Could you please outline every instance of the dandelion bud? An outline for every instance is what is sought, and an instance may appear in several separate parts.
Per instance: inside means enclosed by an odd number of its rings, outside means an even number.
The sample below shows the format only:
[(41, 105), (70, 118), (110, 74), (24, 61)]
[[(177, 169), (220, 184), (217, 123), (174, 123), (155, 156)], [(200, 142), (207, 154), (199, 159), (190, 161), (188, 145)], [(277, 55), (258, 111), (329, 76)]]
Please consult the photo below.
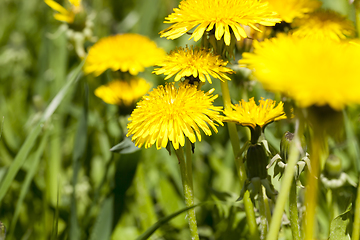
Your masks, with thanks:
[(261, 179), (266, 179), (268, 175), (266, 167), (268, 162), (268, 157), (266, 153), (266, 151), (262, 144), (254, 144), (249, 147), (247, 153), (247, 170), (248, 178), (251, 179), (257, 177)]
[(338, 178), (342, 172), (342, 166), (341, 159), (335, 155), (331, 154), (327, 159), (325, 163), (324, 174), (330, 179), (334, 178)]
[[(283, 162), (287, 163), (290, 150), (290, 147), (291, 143), (295, 136), (295, 134), (287, 131), (282, 138), (280, 144), (280, 155), (283, 161)], [(304, 137), (301, 137), (300, 141), (301, 141), (302, 152), (305, 153), (306, 151), (306, 142)]]

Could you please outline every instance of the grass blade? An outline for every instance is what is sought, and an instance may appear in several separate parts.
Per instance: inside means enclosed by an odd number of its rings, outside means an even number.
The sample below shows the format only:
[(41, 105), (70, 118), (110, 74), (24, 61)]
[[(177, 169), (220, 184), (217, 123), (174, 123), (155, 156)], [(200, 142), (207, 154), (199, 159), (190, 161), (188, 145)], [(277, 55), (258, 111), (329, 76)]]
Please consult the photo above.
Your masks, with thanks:
[(45, 121), (49, 119), (64, 98), (71, 85), (76, 82), (81, 71), (84, 60), (73, 72), (69, 74), (69, 78), (65, 85), (54, 98), (45, 111), (40, 122), (37, 125), (30, 133), (26, 139), (24, 143), (20, 149), (13, 162), (10, 166), (0, 186), (0, 203), (8, 190), (17, 173), (25, 161), (37, 138), (40, 133), (42, 128)]
[(21, 187), (21, 189), (19, 197), (16, 205), (15, 212), (12, 219), (10, 227), (10, 234), (11, 236), (13, 232), (20, 212), (23, 201), (29, 189), (31, 182), (33, 179), (37, 171), (41, 156), (44, 151), (46, 144), (48, 140), (49, 132), (47, 131), (43, 137), (39, 146), (32, 159), (31, 158), (31, 163), (32, 167), (27, 174), (25, 179)]
[(110, 198), (105, 199), (103, 203), (102, 207), (98, 216), (95, 223), (90, 235), (90, 240), (104, 239), (102, 240), (110, 239), (112, 226), (113, 212), (113, 197), (108, 197)]

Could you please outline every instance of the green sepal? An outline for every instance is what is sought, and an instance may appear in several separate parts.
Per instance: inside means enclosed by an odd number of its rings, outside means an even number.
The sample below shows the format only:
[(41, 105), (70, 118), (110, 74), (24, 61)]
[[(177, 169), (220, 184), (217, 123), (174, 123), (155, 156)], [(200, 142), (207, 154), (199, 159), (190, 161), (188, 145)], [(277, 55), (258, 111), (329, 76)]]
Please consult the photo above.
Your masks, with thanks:
[(246, 161), (247, 173), (249, 179), (256, 178), (254, 177), (259, 177), (260, 179), (264, 179), (268, 176), (267, 172), (268, 156), (264, 147), (263, 144), (260, 143), (256, 144), (250, 145), (247, 151)]

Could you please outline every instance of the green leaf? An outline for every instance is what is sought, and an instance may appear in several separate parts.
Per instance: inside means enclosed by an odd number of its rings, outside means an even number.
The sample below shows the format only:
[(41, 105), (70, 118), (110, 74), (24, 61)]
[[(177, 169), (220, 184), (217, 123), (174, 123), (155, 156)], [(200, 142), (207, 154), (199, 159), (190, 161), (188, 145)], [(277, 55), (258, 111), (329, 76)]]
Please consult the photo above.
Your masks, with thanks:
[(0, 186), (0, 204), (16, 175), (26, 159), (30, 151), (35, 144), (36, 140), (40, 133), (45, 121), (46, 121), (50, 118), (61, 102), (63, 100), (71, 85), (76, 82), (81, 71), (84, 60), (73, 72), (69, 74), (68, 80), (64, 87), (62, 88), (49, 105), (45, 111), (40, 121), (37, 125), (30, 133), (23, 144), (10, 167)]
[(114, 201), (113, 197), (108, 197), (110, 198), (105, 199), (102, 205), (102, 207), (98, 216), (97, 217), (96, 221), (90, 235), (90, 240), (94, 240), (103, 239), (103, 240), (110, 239), (112, 226), (113, 212), (113, 201)]
[(125, 139), (118, 144), (110, 149), (110, 151), (122, 154), (127, 154), (135, 152), (140, 150), (140, 148), (136, 147), (134, 143), (128, 138), (123, 138)]
[[(158, 187), (155, 189), (157, 194), (157, 200), (158, 200), (163, 212), (164, 212), (164, 215), (169, 215), (174, 212), (185, 207), (185, 204), (183, 198), (176, 189), (167, 178), (164, 174), (161, 174), (158, 184)], [(180, 217), (179, 218), (175, 218), (172, 222), (173, 226), (180, 229), (185, 227), (187, 224), (186, 218)]]
[(38, 169), (41, 157), (43, 153), (48, 140), (49, 132), (50, 131), (46, 131), (42, 139), (38, 148), (33, 156), (30, 160), (32, 166), (29, 170), (24, 181), (21, 186), (21, 189), (16, 206), (14, 215), (13, 216), (10, 227), (10, 234), (14, 232), (15, 227), (23, 202), (28, 191), (29, 191), (30, 185)]
[(347, 228), (350, 222), (351, 215), (350, 211), (351, 209), (351, 205), (345, 212), (334, 219), (332, 221), (330, 227), (330, 233), (329, 240), (349, 240), (351, 239), (349, 233), (347, 232)]
[(6, 193), (15, 177), (17, 173), (23, 164), (25, 160), (26, 160), (29, 153), (35, 143), (37, 138), (41, 131), (42, 126), (39, 123), (31, 132), (20, 149), (13, 162), (10, 166), (4, 178), (0, 187), (0, 202), (1, 202)]

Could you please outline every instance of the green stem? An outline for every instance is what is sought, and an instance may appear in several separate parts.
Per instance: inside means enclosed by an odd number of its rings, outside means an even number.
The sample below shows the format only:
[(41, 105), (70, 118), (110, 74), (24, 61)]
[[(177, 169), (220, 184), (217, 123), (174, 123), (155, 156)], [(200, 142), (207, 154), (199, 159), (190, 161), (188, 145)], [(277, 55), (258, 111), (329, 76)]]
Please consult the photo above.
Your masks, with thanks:
[[(327, 206), (329, 210), (329, 218), (330, 222), (333, 220), (335, 215), (334, 214), (333, 205), (334, 207), (333, 199), (332, 190), (330, 189), (328, 189), (326, 193), (326, 198)], [(330, 229), (330, 224), (329, 226), (329, 231)]]
[[(245, 167), (240, 156), (238, 156), (240, 151), (240, 143), (239, 138), (237, 133), (237, 129), (235, 123), (229, 122), (228, 121), (227, 125), (231, 143), (232, 145), (234, 155), (235, 159), (235, 163), (238, 175), (239, 175), (240, 181), (241, 187), (247, 178), (245, 170)], [(231, 110), (231, 100), (229, 91), (228, 82), (226, 81), (221, 81), (221, 86), (223, 98), (224, 106), (225, 110)]]
[(267, 235), (268, 227), (268, 223), (266, 210), (265, 203), (264, 199), (265, 197), (263, 190), (263, 188), (261, 185), (261, 189), (258, 197), (259, 203), (260, 221), (261, 239), (265, 239), (266, 233)]
[(298, 217), (297, 198), (297, 191), (296, 186), (296, 182), (293, 178), (289, 195), (289, 208), (290, 222), (293, 239), (294, 240), (300, 240), (299, 224)]
[(271, 213), (269, 204), (268, 197), (267, 198), (266, 194), (264, 194), (264, 200), (265, 208), (265, 212), (268, 223), (269, 226), (271, 223)]
[[(357, 196), (355, 206), (355, 214), (353, 228), (352, 235), (352, 239), (355, 240), (359, 240), (360, 238), (360, 177), (359, 179), (358, 185)], [(355, 6), (356, 12), (356, 25), (358, 37), (360, 36), (360, 6), (359, 0), (356, 0), (355, 2), (356, 8)]]
[(297, 148), (295, 144), (300, 141), (297, 135), (296, 138), (291, 144), (289, 158), (287, 166), (284, 175), (282, 179), (281, 190), (279, 193), (272, 218), (268, 234), (266, 240), (278, 240), (278, 235), (280, 228), (283, 214), (286, 201), (287, 201), (288, 193), (290, 190), (293, 178), (294, 178), (294, 168), (297, 162), (299, 154), (299, 150)]
[[(247, 177), (246, 174), (245, 167), (242, 160), (241, 156), (239, 156), (240, 150), (240, 143), (235, 123), (228, 122), (227, 125), (234, 156), (235, 158), (236, 171), (239, 177), (240, 181), (240, 186), (244, 186), (243, 185)], [(248, 191), (246, 191), (243, 198), (243, 201), (247, 218), (247, 221), (252, 239), (260, 239), (255, 218), (254, 207), (252, 202), (250, 198), (250, 195)], [(221, 86), (223, 98), (224, 106), (225, 109), (231, 109), (231, 101), (229, 89), (227, 81), (221, 81)]]
[[(194, 205), (194, 198), (192, 182), (192, 177), (189, 173), (192, 171), (190, 166), (190, 169), (188, 169), (189, 164), (191, 166), (191, 158), (186, 160), (190, 163), (185, 162), (185, 161), (183, 149), (180, 145), (179, 149), (175, 150), (180, 166), (181, 175), (186, 206), (189, 207)], [(199, 236), (198, 234), (196, 217), (194, 208), (193, 208), (189, 210), (188, 211), (188, 217), (187, 217), (189, 224), (190, 232), (192, 239), (193, 240), (199, 240)]]
[(353, 226), (352, 237), (353, 240), (359, 240), (360, 238), (360, 177), (359, 180), (357, 192), (357, 196), (355, 206), (355, 213)]
[(186, 164), (187, 172), (191, 186), (192, 190), (193, 188), (192, 165), (192, 146), (190, 141), (187, 137), (186, 139), (185, 149), (186, 159)]
[(250, 198), (250, 194), (249, 191), (246, 191), (244, 195), (243, 200), (245, 211), (247, 219), (247, 223), (249, 228), (250, 235), (250, 239), (255, 240), (259, 240), (260, 238), (258, 228), (255, 217), (254, 208), (253, 204)]
[(320, 162), (323, 155), (323, 149), (322, 145), (323, 137), (320, 133), (314, 133), (311, 152), (311, 165), (312, 173), (308, 172), (307, 177), (307, 186), (305, 196), (306, 213), (305, 218), (305, 240), (314, 240), (315, 215), (318, 195), (318, 181), (320, 165)]
[(354, 4), (355, 6), (355, 11), (356, 23), (357, 35), (359, 38), (360, 34), (360, 2), (359, 0), (355, 0)]

